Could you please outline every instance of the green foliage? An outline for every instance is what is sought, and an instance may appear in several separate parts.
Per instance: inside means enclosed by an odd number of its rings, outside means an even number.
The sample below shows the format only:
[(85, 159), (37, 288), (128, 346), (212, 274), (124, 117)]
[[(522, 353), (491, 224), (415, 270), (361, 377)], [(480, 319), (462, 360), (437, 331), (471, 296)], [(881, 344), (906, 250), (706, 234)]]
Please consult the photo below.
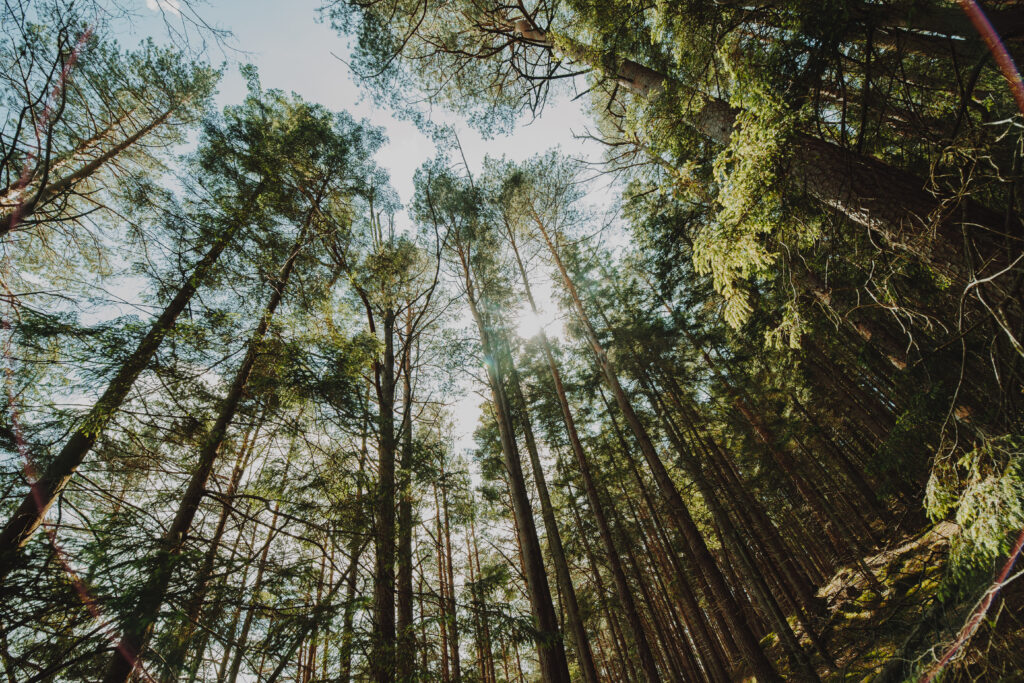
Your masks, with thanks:
[(986, 440), (959, 458), (953, 471), (944, 472), (937, 468), (929, 482), (926, 503), (929, 515), (934, 519), (955, 518), (961, 532), (953, 541), (950, 560), (952, 582), (954, 586), (989, 576), (995, 563), (1006, 556), (1020, 529), (1024, 527), (1024, 452), (1020, 438), (1004, 436)]

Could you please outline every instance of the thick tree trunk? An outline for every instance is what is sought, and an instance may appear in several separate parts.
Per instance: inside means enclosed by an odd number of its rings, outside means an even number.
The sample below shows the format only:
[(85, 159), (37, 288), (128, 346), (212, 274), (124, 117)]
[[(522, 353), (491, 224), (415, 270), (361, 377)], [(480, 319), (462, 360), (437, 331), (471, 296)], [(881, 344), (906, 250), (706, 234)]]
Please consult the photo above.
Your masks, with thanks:
[(395, 610), (395, 466), (396, 444), (394, 424), (395, 392), (396, 386), (395, 375), (394, 336), (395, 312), (387, 309), (383, 322), (383, 359), (376, 364), (375, 373), (377, 381), (379, 421), (378, 464), (378, 484), (375, 503), (375, 559), (373, 608), (374, 622), (370, 660), (371, 679), (377, 683), (393, 683), (395, 677), (396, 635)]
[[(961, 285), (971, 282), (975, 273), (991, 274), (1007, 265), (998, 237), (1005, 226), (1003, 216), (972, 200), (945, 201), (928, 192), (925, 181), (913, 174), (875, 159), (807, 135), (798, 134), (792, 139), (788, 180), (828, 209), (834, 210), (886, 240), (892, 247), (920, 258), (942, 275)], [(689, 122), (699, 133), (722, 145), (729, 145), (738, 112), (727, 101), (704, 96), (704, 105)], [(519, 19), (513, 30), (530, 43), (562, 51), (575, 60), (596, 68), (603, 68), (596, 51), (562, 36), (554, 40), (526, 19)], [(627, 59), (618, 59), (616, 77), (621, 85), (645, 98), (663, 91), (670, 77)], [(965, 260), (964, 241), (976, 245), (977, 258)]]

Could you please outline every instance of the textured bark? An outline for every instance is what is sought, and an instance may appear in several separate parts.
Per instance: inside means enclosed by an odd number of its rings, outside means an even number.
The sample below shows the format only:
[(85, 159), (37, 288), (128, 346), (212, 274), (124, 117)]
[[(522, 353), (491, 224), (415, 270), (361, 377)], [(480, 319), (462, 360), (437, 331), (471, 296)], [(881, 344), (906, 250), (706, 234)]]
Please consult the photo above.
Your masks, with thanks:
[[(895, 249), (908, 252), (922, 259), (938, 273), (961, 285), (971, 281), (976, 272), (992, 273), (1007, 265), (998, 237), (1004, 226), (1003, 216), (972, 200), (946, 201), (928, 192), (925, 181), (913, 174), (875, 159), (808, 135), (798, 134), (792, 138), (788, 180), (828, 209), (836, 211), (881, 237)], [(688, 122), (701, 134), (722, 145), (729, 145), (738, 113), (727, 101), (694, 93), (705, 102)], [(596, 68), (604, 68), (596, 51), (562, 36), (551, 37), (526, 19), (515, 22), (514, 31), (530, 43), (561, 51), (575, 60)], [(615, 76), (620, 84), (642, 97), (651, 97), (664, 90), (671, 79), (666, 75), (627, 59), (617, 59)], [(976, 258), (965, 260), (965, 240), (977, 248)]]

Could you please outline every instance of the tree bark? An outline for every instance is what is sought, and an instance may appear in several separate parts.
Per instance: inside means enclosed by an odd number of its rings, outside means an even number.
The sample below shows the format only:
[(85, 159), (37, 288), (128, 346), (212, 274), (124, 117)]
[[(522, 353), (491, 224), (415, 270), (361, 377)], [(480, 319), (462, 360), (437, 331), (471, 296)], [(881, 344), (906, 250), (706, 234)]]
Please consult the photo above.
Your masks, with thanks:
[(127, 683), (151, 634), (189, 530), (205, 492), (205, 487), (229, 428), (234, 419), (260, 351), (260, 346), (283, 296), (287, 284), (306, 237), (310, 215), (277, 276), (272, 281), (272, 294), (261, 318), (249, 341), (246, 354), (225, 397), (222, 401), (214, 424), (203, 440), (197, 463), (171, 525), (162, 538), (155, 554), (152, 573), (143, 588), (104, 676), (103, 683)]
[[(1003, 216), (968, 198), (957, 201), (946, 201), (928, 192), (925, 181), (913, 174), (873, 158), (843, 148), (833, 143), (799, 133), (790, 142), (791, 158), (788, 168), (788, 180), (828, 209), (836, 211), (886, 240), (892, 247), (920, 258), (942, 275), (962, 285), (971, 281), (976, 273), (999, 271), (1008, 265), (998, 239), (1004, 228)], [(726, 101), (692, 92), (693, 97), (703, 98), (704, 105), (687, 123), (717, 144), (729, 145), (738, 112)], [(532, 44), (562, 51), (575, 60), (595, 68), (603, 68), (596, 51), (562, 36), (553, 38), (524, 18), (515, 22), (513, 31)], [(620, 84), (642, 97), (653, 97), (665, 89), (670, 77), (628, 59), (618, 59), (615, 77)], [(965, 240), (977, 247), (977, 264), (963, 262)]]
[[(36, 481), (0, 533), (0, 584), (15, 566), (21, 552), (43, 520), (52, 505), (126, 399), (134, 383), (150, 362), (166, 336), (201, 284), (205, 282), (224, 249), (228, 246), (245, 222), (239, 220), (223, 231), (161, 314), (151, 325), (146, 335), (122, 366), (84, 419), (80, 422), (60, 452)], [(253, 202), (260, 192), (258, 189), (249, 202)]]
[(412, 402), (412, 355), (410, 346), (412, 342), (411, 321), (406, 328), (404, 373), (402, 382), (403, 390), (403, 409), (398, 508), (398, 542), (396, 562), (397, 621), (396, 625), (398, 646), (396, 654), (396, 678), (399, 683), (411, 683), (416, 659), (416, 643), (413, 620), (413, 592), (412, 588), (413, 574), (412, 539), (413, 531), (412, 469), (413, 459)]

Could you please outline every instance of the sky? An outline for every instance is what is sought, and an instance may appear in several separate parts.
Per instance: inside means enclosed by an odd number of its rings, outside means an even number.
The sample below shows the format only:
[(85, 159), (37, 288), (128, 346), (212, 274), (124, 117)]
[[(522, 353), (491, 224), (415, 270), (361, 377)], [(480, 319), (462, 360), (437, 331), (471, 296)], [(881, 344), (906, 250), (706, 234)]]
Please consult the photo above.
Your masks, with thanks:
[[(218, 107), (242, 101), (247, 88), (237, 66), (247, 62), (257, 66), (263, 88), (289, 91), (334, 110), (343, 110), (383, 128), (389, 140), (376, 158), (379, 165), (389, 171), (392, 184), (405, 204), (413, 197), (413, 172), (436, 153), (432, 142), (407, 121), (399, 120), (364, 94), (346, 62), (350, 40), (316, 18), (322, 0), (248, 0), (209, 0), (208, 4), (194, 5), (202, 19), (212, 26), (228, 30), (233, 34), (226, 42), (227, 49), (213, 47), (208, 51), (212, 62), (227, 61), (217, 100)], [(597, 161), (602, 153), (599, 142), (573, 137), (587, 132), (589, 122), (580, 105), (565, 98), (552, 102), (536, 120), (525, 122), (513, 134), (485, 140), (452, 112), (433, 110), (430, 115), (436, 120), (456, 127), (470, 170), (478, 173), (486, 155), (521, 160), (557, 147), (572, 157)], [(181, 25), (178, 0), (139, 0), (135, 19), (120, 39), (127, 47), (148, 36), (160, 41), (166, 40), (167, 25)], [(455, 446), (459, 451), (473, 446), (472, 434), (480, 412), (480, 398), (468, 382), (463, 385), (465, 395), (455, 400), (451, 408), (455, 424)], [(533, 336), (543, 324), (549, 334), (559, 335), (562, 324), (550, 298), (551, 287), (539, 281), (533, 284), (542, 313), (540, 321), (519, 311), (523, 336)], [(407, 214), (397, 216), (400, 228), (409, 226)]]

